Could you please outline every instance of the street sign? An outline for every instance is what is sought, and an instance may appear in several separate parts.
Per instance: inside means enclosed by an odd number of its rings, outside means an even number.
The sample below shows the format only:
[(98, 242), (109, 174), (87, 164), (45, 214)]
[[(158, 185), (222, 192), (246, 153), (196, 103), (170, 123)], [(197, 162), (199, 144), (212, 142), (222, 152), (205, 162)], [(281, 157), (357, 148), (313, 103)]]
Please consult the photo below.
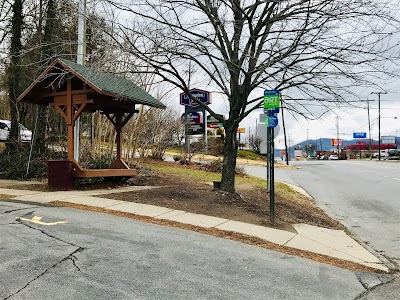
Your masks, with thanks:
[(204, 134), (205, 132), (205, 124), (203, 123), (199, 123), (201, 124), (189, 124), (187, 128), (186, 134), (191, 135), (197, 135)]
[(280, 94), (279, 90), (265, 90), (264, 93), (264, 109), (268, 109), (279, 108), (280, 106)]
[[(207, 124), (219, 124), (220, 122), (220, 121), (216, 119), (216, 118), (211, 115), (208, 115), (207, 118)], [(224, 119), (224, 116), (219, 114), (216, 114), (223, 119)]]
[(203, 118), (202, 113), (198, 112), (188, 112), (186, 115), (185, 121), (186, 121), (190, 124), (199, 124), (203, 123)]
[[(195, 97), (201, 102), (205, 104), (210, 104), (211, 102), (211, 97), (210, 92), (198, 89), (190, 89), (190, 94)], [(195, 108), (200, 106), (200, 105), (191, 99), (190, 99), (188, 95), (184, 93), (180, 93), (180, 104), (186, 106)]]
[(266, 124), (268, 128), (273, 128), (277, 126), (278, 124), (278, 119), (277, 117), (273, 115), (274, 116), (270, 116), (266, 117), (265, 121), (265, 125)]
[(381, 139), (381, 143), (384, 144), (395, 144), (395, 136), (382, 136)]
[(217, 129), (215, 128), (220, 128), (220, 125), (223, 125), (220, 123), (214, 123), (208, 124), (207, 122), (207, 128), (212, 128)]
[(301, 157), (303, 152), (302, 153), (302, 149), (297, 149), (295, 150), (294, 151), (294, 155), (297, 159), (297, 157)]
[(366, 132), (353, 132), (353, 138), (366, 138)]
[(264, 114), (272, 114), (279, 113), (279, 108), (274, 108), (270, 109), (268, 108), (264, 108)]
[(237, 131), (237, 133), (245, 133), (245, 128), (238, 128)]
[(342, 139), (331, 139), (331, 146), (338, 146), (339, 143), (339, 146), (342, 146), (343, 142)]

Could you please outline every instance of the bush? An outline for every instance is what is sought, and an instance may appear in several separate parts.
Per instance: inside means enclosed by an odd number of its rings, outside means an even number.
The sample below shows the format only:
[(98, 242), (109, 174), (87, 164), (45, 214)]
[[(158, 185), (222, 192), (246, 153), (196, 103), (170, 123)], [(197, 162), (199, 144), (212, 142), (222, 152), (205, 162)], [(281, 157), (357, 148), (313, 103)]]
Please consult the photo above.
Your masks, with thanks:
[[(222, 171), (222, 160), (220, 159), (216, 159), (218, 160), (212, 160), (205, 164), (203, 164), (201, 168), (206, 171), (210, 172), (221, 173)], [(246, 174), (243, 167), (240, 167), (236, 166), (235, 173), (240, 176), (245, 176)]]
[(183, 158), (179, 155), (173, 155), (173, 158), (174, 162), (177, 162), (181, 160)]
[(110, 168), (110, 166), (115, 160), (115, 155), (103, 154), (98, 158), (89, 158), (88, 160), (85, 164), (85, 168), (92, 169), (106, 169)]
[(60, 152), (46, 151), (45, 153), (36, 155), (32, 155), (29, 161), (30, 152), (30, 148), (28, 144), (21, 146), (16, 150), (8, 154), (5, 150), (0, 156), (0, 166), (1, 164), (0, 178), (9, 179), (42, 179), (47, 178), (48, 160), (53, 159), (66, 159), (68, 155), (64, 152)]
[(216, 155), (221, 155), (223, 154), (224, 140), (223, 138), (219, 138), (209, 137), (208, 140), (208, 154), (218, 156)]

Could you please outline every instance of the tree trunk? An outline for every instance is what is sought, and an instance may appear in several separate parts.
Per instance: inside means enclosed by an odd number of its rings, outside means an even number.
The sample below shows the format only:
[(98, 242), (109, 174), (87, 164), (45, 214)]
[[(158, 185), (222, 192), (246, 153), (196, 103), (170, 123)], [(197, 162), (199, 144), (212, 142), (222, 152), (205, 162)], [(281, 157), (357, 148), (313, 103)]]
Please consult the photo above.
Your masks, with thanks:
[(9, 98), (11, 118), (11, 128), (10, 133), (8, 139), (7, 147), (9, 151), (14, 150), (16, 146), (19, 139), (18, 114), (17, 101), (17, 97), (21, 94), (21, 89), (20, 85), (22, 74), (20, 64), (20, 57), (22, 48), (21, 41), (21, 33), (23, 24), (22, 7), (22, 0), (15, 0), (13, 6), (12, 28), (11, 29), (12, 35), (11, 39), (10, 52), (11, 57), (10, 64), (8, 71), (8, 80)]
[[(46, 20), (46, 24), (44, 30), (44, 34), (42, 46), (41, 51), (41, 60), (45, 60), (47, 65), (51, 59), (54, 52), (54, 40), (53, 36), (55, 17), (55, 8), (53, 0), (49, 0), (47, 6)], [(47, 108), (40, 105), (37, 108), (37, 121), (35, 130), (36, 136), (35, 143), (33, 149), (35, 154), (43, 154), (46, 149), (46, 140), (45, 136), (46, 130)], [(41, 33), (42, 29), (42, 23), (40, 20), (39, 30)], [(42, 20), (42, 15), (40, 17)]]
[(46, 148), (45, 137), (46, 127), (47, 111), (47, 107), (45, 107), (41, 105), (37, 105), (37, 119), (35, 131), (36, 131), (36, 137), (34, 146), (33, 151), (34, 149), (35, 154), (42, 154), (45, 152)]
[(238, 125), (232, 125), (224, 129), (225, 130), (224, 151), (224, 155), (222, 168), (222, 172), (221, 189), (228, 192), (235, 193), (235, 181), (236, 159), (238, 146), (236, 138), (236, 132)]

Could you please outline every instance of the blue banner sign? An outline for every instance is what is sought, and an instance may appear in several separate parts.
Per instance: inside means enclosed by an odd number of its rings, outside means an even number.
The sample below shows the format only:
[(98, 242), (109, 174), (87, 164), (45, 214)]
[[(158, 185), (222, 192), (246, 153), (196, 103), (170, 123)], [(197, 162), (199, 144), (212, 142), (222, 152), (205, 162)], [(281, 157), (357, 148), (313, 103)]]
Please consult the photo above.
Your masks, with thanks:
[(353, 138), (366, 138), (366, 132), (353, 132)]
[(268, 128), (275, 128), (278, 124), (278, 118), (275, 116), (268, 116), (265, 121), (266, 124)]
[[(211, 102), (211, 97), (210, 92), (198, 89), (192, 89), (191, 88), (190, 93), (193, 97), (195, 97), (201, 102), (205, 104), (210, 104)], [(195, 108), (200, 106), (200, 105), (191, 99), (190, 99), (188, 95), (184, 93), (180, 93), (180, 104), (186, 106)]]

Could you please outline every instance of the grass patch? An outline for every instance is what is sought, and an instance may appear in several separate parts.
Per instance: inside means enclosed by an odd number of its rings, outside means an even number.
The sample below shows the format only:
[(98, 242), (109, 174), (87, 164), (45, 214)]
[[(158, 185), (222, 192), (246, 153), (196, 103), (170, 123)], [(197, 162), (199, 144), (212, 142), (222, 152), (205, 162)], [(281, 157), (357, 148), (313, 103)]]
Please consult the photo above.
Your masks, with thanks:
[(205, 182), (216, 181), (220, 181), (221, 179), (221, 174), (192, 169), (190, 168), (182, 168), (174, 166), (164, 166), (158, 165), (160, 166), (152, 166), (154, 169), (167, 174), (168, 173), (172, 173), (181, 177), (185, 177), (186, 178), (190, 177), (197, 180)]
[(276, 194), (277, 194), (283, 198), (284, 198), (290, 201), (294, 201), (299, 193), (293, 189), (289, 186), (284, 183), (280, 182), (276, 183), (275, 184), (275, 190)]
[(252, 160), (262, 161), (266, 160), (266, 157), (262, 155), (256, 153), (252, 151), (246, 150), (238, 150), (237, 155), (237, 157)]

